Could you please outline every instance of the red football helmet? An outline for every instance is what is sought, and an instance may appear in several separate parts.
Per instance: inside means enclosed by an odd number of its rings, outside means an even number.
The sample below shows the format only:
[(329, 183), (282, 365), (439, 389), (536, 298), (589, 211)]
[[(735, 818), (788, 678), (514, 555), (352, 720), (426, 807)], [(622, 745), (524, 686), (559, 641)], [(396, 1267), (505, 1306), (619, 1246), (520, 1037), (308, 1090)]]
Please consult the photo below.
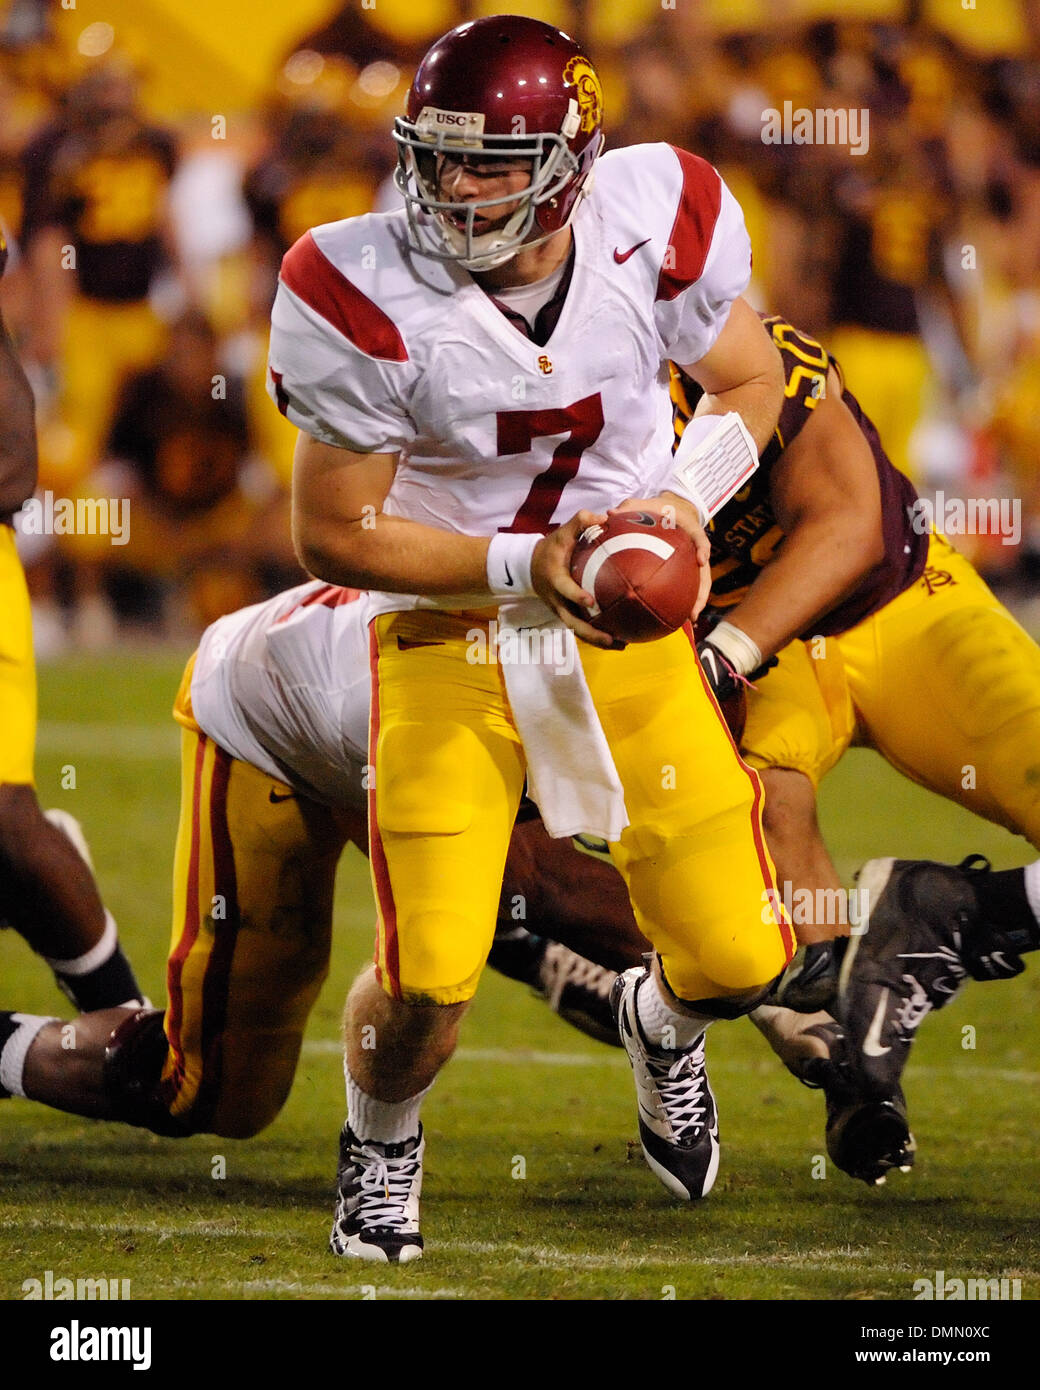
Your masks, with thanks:
[[(569, 224), (602, 145), (602, 86), (589, 58), (570, 36), (544, 22), (507, 14), (464, 23), (437, 41), (422, 60), (409, 93), (406, 116), (395, 120), (394, 138), (398, 146), (397, 184), (405, 199), (413, 245), (424, 254), (458, 263), (470, 270), (485, 270), (508, 261), (524, 245), (536, 245)], [(479, 204), (482, 218), (493, 218), (495, 205), (520, 204), (505, 224), (477, 235), (474, 228), (477, 204), (440, 199), (439, 175), (444, 155), (487, 161), (505, 157), (532, 160), (529, 188)]]

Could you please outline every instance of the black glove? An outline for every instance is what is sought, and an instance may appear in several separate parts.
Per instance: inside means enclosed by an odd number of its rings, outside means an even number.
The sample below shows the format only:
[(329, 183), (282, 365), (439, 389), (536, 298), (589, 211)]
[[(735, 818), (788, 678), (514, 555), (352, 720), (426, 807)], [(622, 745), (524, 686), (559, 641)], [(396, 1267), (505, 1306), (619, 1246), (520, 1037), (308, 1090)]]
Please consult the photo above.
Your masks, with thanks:
[(698, 643), (697, 652), (703, 669), (716, 699), (721, 706), (743, 692), (745, 682), (737, 673), (726, 656), (708, 638)]
[(697, 644), (697, 651), (705, 676), (729, 728), (735, 743), (739, 746), (744, 730), (746, 719), (746, 683), (736, 672), (726, 657), (706, 638)]

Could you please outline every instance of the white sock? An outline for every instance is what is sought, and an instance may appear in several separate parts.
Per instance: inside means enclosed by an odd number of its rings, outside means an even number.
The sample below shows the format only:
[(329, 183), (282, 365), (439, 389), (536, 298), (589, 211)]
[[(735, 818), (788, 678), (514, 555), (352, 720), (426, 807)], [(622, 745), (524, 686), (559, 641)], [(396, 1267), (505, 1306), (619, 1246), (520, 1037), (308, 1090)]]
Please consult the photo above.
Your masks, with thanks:
[(646, 1040), (653, 1047), (669, 1051), (684, 1051), (694, 1046), (703, 1035), (707, 1027), (714, 1019), (708, 1016), (676, 1011), (667, 997), (663, 993), (652, 971), (638, 988), (636, 994), (636, 1013)]
[(417, 1136), (419, 1131), (419, 1114), (422, 1101), (432, 1087), (432, 1083), (417, 1094), (401, 1102), (384, 1102), (368, 1095), (357, 1084), (344, 1061), (348, 1116), (350, 1128), (360, 1141), (388, 1144), (404, 1142)]
[(9, 1021), (17, 1026), (0, 1049), (0, 1088), (13, 1096), (24, 1097), (23, 1078), (25, 1061), (29, 1048), (42, 1028), (50, 1022), (59, 1022), (56, 1018), (13, 1013)]
[(1025, 890), (1030, 909), (1040, 924), (1040, 859), (1028, 865), (1024, 870)]

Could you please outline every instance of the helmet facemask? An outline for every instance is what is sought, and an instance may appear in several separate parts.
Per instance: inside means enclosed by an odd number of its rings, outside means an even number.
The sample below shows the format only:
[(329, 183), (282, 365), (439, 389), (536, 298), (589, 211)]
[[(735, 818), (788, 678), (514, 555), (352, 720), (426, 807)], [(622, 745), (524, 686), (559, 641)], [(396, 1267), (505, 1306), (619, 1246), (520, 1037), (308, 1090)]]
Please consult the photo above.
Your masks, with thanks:
[[(543, 235), (529, 240), (540, 207), (558, 197), (572, 184), (580, 164), (568, 144), (580, 124), (577, 103), (573, 102), (561, 132), (506, 135), (482, 134), (483, 117), (426, 107), (414, 123), (398, 117), (393, 134), (399, 150), (395, 181), (405, 200), (413, 246), (424, 255), (458, 264), (470, 271), (486, 271), (509, 261), (523, 248), (540, 244), (568, 224), (581, 198), (575, 196), (568, 215)], [(531, 160), (531, 181), (525, 189), (483, 201), (450, 201), (439, 197), (438, 156), (462, 154), (478, 159), (510, 158)], [(506, 223), (479, 234), (475, 230), (476, 219), (494, 218), (496, 206), (504, 206), (519, 204)], [(446, 129), (440, 123), (450, 119), (453, 125)]]

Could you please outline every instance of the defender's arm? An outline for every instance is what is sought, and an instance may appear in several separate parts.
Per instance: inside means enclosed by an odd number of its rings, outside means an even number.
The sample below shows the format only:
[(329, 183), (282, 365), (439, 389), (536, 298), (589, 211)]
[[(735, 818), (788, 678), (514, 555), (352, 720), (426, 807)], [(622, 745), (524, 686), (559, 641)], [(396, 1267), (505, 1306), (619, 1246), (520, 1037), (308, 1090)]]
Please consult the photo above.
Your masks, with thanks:
[(725, 616), (758, 645), (764, 658), (774, 655), (816, 620), (837, 606), (884, 557), (880, 491), (875, 463), (869, 445), (841, 397), (841, 384), (833, 368), (829, 369), (826, 390), (810, 418), (774, 465), (771, 480), (772, 503), (785, 538), (775, 555), (756, 578), (743, 601)]

